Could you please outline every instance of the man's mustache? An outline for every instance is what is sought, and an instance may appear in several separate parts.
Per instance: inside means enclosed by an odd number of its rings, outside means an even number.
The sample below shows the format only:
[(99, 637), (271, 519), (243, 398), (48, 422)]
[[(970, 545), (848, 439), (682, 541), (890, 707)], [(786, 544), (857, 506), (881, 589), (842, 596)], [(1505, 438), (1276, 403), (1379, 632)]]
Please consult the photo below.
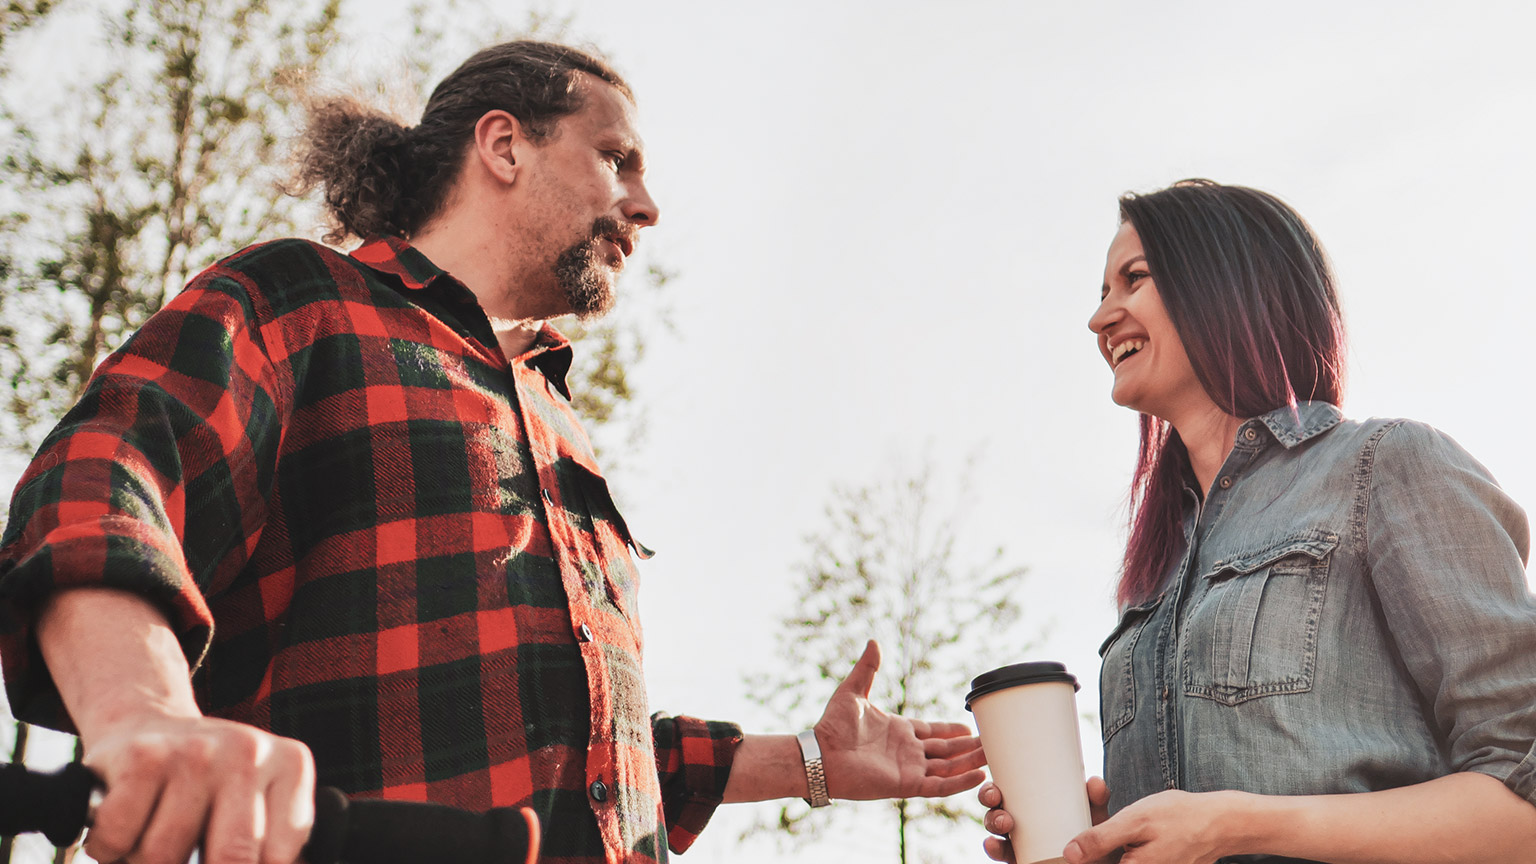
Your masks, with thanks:
[(609, 239), (624, 250), (626, 257), (631, 254), (637, 245), (639, 226), (629, 222), (623, 222), (611, 216), (604, 216), (595, 220), (591, 235), (592, 240)]

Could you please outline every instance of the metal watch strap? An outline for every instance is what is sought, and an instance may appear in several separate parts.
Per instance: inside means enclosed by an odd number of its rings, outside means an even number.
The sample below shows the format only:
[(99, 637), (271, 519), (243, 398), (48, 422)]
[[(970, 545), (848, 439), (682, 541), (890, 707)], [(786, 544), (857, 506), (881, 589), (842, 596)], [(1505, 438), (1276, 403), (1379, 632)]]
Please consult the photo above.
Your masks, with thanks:
[(813, 808), (826, 806), (830, 803), (823, 764), (819, 745), (813, 730), (806, 730), (799, 733), (796, 737), (801, 750), (810, 795), (806, 800)]

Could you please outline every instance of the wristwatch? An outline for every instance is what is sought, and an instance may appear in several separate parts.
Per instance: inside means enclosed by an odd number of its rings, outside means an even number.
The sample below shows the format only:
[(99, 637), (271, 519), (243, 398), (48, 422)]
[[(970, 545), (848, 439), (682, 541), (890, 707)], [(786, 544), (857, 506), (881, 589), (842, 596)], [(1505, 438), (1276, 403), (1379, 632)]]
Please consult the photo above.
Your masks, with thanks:
[(820, 748), (813, 730), (804, 730), (796, 736), (802, 753), (809, 792), (808, 803), (814, 808), (827, 806), (830, 802)]

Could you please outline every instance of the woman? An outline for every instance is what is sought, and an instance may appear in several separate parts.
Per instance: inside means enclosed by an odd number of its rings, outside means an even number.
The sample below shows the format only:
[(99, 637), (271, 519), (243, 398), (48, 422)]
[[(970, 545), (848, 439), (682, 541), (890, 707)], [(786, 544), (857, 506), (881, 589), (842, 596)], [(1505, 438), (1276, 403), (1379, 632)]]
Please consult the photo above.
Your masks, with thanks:
[[(1188, 180), (1154, 193), (1121, 199), (1122, 224), (1109, 250), (1101, 304), (1088, 323), (1114, 375), (1113, 401), (1141, 412), (1141, 448), (1132, 487), (1131, 530), (1118, 597), (1123, 617), (1102, 648), (1101, 700), (1106, 780), (1088, 784), (1096, 822), (1063, 852), (1071, 864), (1122, 857), (1123, 864), (1208, 864), (1215, 861), (1436, 862), (1536, 861), (1536, 607), (1526, 585), (1528, 521), (1485, 470), (1448, 437), (1425, 425), (1399, 420), (1345, 421), (1340, 412), (1343, 342), (1338, 303), (1324, 252), (1298, 214), (1265, 192)], [(1014, 827), (1007, 811), (993, 809), (986, 825), (1000, 835)], [(1012, 860), (1005, 839), (987, 839), (990, 857)], [(995, 809), (1001, 797), (989, 783), (979, 797)]]

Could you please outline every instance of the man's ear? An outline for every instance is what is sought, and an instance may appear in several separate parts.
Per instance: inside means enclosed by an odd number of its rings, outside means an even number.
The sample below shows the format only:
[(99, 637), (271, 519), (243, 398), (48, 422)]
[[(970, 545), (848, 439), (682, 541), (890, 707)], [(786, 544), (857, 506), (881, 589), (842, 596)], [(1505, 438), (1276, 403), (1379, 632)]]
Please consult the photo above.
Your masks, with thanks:
[(520, 160), (530, 143), (519, 120), (507, 111), (497, 109), (487, 112), (477, 121), (473, 144), (475, 156), (492, 177), (505, 184), (510, 185), (515, 182), (521, 169)]

